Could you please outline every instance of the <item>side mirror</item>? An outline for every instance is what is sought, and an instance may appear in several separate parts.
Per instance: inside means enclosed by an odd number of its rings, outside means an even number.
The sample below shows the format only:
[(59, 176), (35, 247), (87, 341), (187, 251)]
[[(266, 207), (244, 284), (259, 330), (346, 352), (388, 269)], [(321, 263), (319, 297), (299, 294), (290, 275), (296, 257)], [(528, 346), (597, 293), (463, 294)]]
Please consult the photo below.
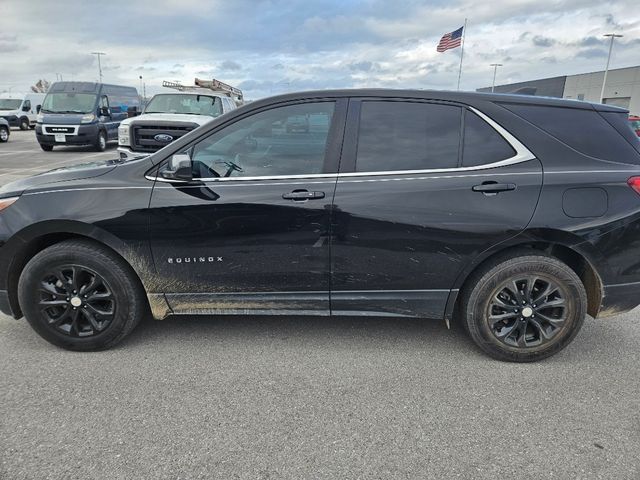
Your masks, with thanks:
[(175, 154), (170, 158), (166, 169), (161, 172), (162, 177), (169, 180), (184, 181), (190, 181), (193, 179), (191, 158), (186, 154)]
[(110, 109), (107, 107), (101, 107), (99, 110), (100, 116), (110, 116)]

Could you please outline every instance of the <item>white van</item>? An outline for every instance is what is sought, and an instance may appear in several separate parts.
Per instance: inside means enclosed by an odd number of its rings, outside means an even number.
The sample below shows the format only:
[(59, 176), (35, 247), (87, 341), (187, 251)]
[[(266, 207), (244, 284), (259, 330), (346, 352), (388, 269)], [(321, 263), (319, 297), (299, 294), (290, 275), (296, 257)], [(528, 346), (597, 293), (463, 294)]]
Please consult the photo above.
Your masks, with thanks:
[(28, 93), (24, 94), (14, 93), (0, 93), (0, 118), (4, 118), (8, 122), (10, 126), (18, 127), (22, 130), (26, 130), (30, 128), (35, 128), (37, 116), (44, 100), (45, 94), (41, 93)]

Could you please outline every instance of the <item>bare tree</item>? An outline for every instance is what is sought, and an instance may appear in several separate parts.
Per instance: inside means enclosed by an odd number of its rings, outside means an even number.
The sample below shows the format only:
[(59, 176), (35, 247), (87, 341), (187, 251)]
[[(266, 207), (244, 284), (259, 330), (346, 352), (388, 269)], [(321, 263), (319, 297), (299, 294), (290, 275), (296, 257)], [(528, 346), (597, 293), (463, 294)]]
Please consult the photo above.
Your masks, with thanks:
[(48, 80), (44, 79), (40, 79), (35, 85), (31, 86), (31, 90), (36, 93), (46, 93), (48, 90), (51, 84)]

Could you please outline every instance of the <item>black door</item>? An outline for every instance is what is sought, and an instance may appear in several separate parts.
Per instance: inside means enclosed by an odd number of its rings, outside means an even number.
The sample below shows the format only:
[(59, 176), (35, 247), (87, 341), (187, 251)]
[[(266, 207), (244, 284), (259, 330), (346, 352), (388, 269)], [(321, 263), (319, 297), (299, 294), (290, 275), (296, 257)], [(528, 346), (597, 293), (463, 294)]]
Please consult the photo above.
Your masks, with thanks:
[(520, 143), (482, 113), (462, 106), (419, 102), (362, 100), (351, 101), (341, 170), (334, 201), (334, 233), (332, 240), (332, 312), (362, 314), (381, 313), (442, 318), (450, 292), (463, 267), (483, 251), (515, 235), (526, 227), (534, 212), (542, 182), (541, 164)]
[[(337, 177), (337, 163), (343, 130), (346, 101), (317, 101), (277, 106), (250, 114), (210, 135), (184, 151), (192, 157), (194, 181), (187, 185), (156, 181), (151, 201), (151, 243), (154, 260), (160, 279), (156, 291), (165, 293), (174, 312), (239, 313), (294, 313), (329, 314), (329, 246), (330, 208)], [(308, 129), (290, 128), (301, 123), (308, 125)]]

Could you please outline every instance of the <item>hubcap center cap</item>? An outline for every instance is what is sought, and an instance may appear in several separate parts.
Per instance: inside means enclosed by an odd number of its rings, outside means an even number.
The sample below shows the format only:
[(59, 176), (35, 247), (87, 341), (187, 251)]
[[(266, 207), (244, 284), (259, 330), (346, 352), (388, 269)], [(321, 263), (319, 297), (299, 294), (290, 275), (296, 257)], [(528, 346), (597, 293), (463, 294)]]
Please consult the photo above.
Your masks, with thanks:
[(77, 307), (81, 306), (82, 305), (82, 301), (78, 296), (71, 298), (70, 302), (72, 306)]
[(534, 312), (532, 308), (527, 306), (528, 307), (523, 308), (522, 311), (522, 316), (527, 318), (532, 316)]

